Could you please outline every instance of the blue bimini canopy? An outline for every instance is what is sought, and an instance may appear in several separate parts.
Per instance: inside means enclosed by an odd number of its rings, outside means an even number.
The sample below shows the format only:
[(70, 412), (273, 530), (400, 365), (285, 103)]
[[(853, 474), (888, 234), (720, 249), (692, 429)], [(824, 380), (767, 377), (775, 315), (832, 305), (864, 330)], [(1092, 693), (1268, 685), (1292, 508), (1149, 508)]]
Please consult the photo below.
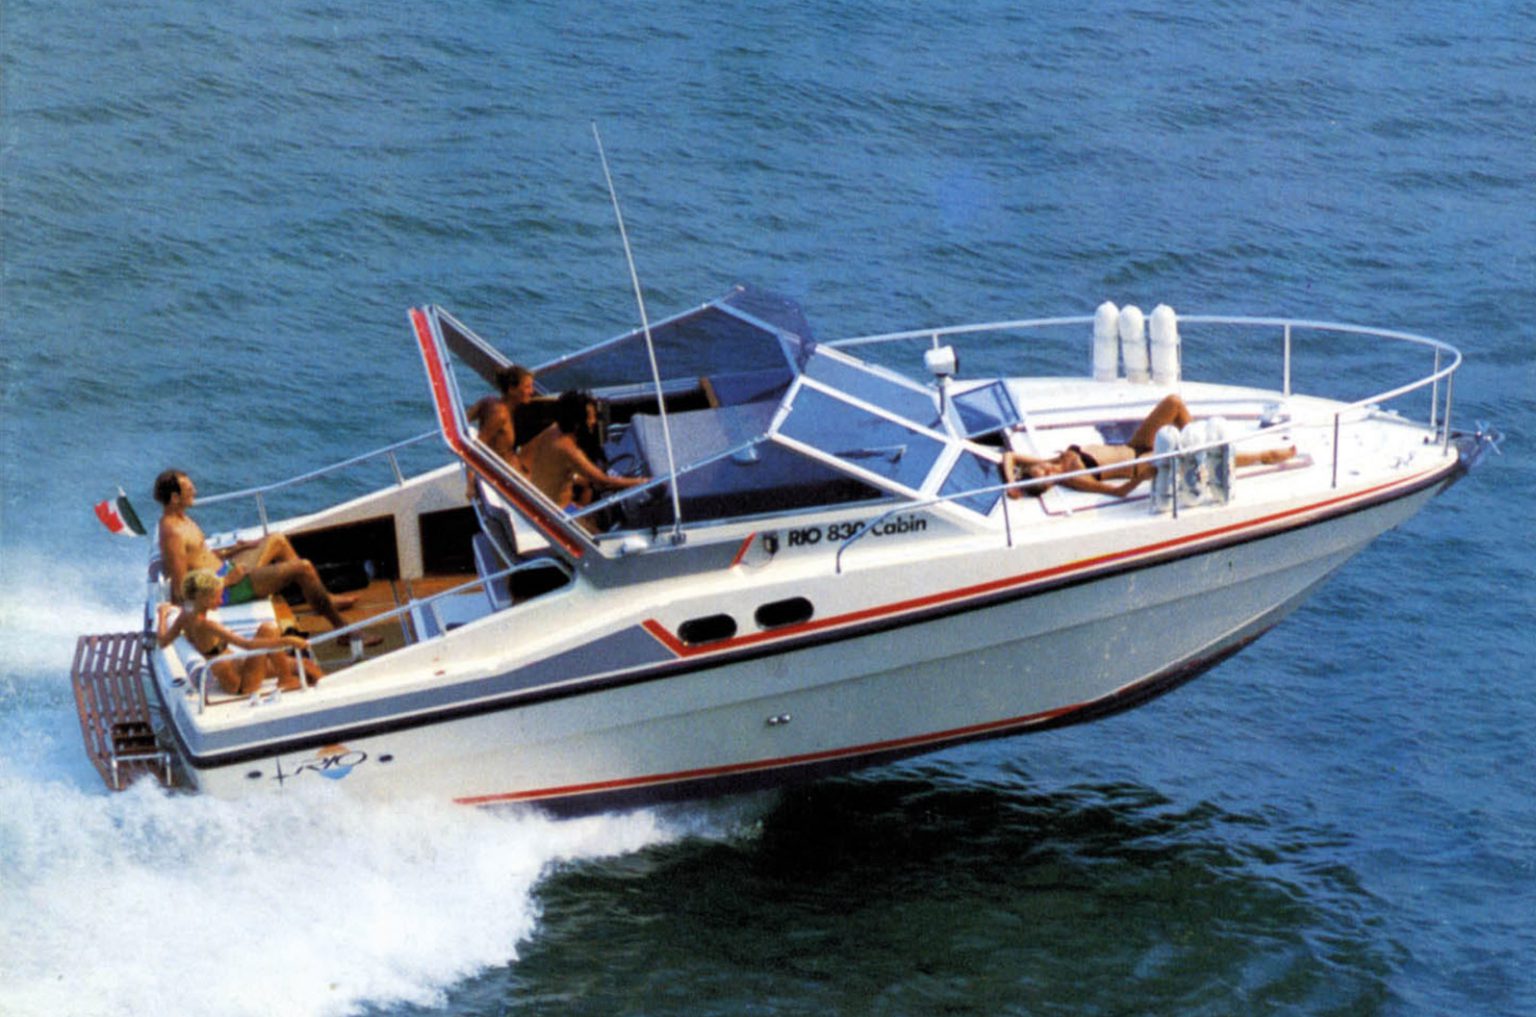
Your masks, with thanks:
[[(813, 346), (809, 326), (799, 307), (791, 300), (740, 284), (722, 297), (654, 324), (650, 329), (659, 373), (664, 383), (689, 379), (709, 378), (717, 393), (724, 386), (736, 399), (720, 393), (722, 403), (752, 401), (748, 396), (788, 385)], [(540, 388), (547, 392), (575, 389), (610, 390), (652, 383), (643, 330), (636, 330), (536, 368)]]

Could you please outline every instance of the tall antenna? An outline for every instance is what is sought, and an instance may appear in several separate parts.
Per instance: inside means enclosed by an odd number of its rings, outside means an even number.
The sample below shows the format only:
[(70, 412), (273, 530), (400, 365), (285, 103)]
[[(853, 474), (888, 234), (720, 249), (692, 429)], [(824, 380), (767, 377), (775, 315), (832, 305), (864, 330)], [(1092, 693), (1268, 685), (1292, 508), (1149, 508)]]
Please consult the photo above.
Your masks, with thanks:
[(667, 411), (649, 323), (642, 292), (626, 231), (619, 202), (596, 121), (591, 125), (616, 218), (638, 308), (650, 366), (658, 400), (658, 408), (667, 459), (670, 491), (674, 514), (673, 544), (681, 544), (684, 538), (681, 528), (681, 512), (680, 497), (676, 480), (676, 467)]

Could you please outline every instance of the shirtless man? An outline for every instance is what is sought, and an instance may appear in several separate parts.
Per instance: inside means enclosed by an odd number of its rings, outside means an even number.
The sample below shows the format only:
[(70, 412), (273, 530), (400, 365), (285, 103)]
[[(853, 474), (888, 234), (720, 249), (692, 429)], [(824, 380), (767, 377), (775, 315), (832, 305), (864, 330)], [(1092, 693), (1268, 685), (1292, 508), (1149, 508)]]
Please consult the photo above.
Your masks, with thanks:
[(340, 612), (352, 606), (357, 598), (332, 596), (324, 586), (313, 564), (298, 555), (285, 535), (276, 532), (260, 540), (248, 540), (211, 550), (201, 529), (186, 513), (196, 500), (196, 487), (184, 472), (170, 468), (155, 478), (154, 497), (164, 507), (158, 531), (162, 568), (174, 591), (181, 591), (187, 572), (204, 568), (217, 574), (224, 586), (219, 604), (233, 605), (272, 595), (292, 583), (297, 583), (309, 604), (339, 629), (347, 624)]
[(467, 414), (468, 419), (477, 426), (479, 439), (517, 470), (523, 468), (517, 453), (518, 444), (515, 429), (515, 414), (518, 408), (532, 400), (534, 393), (534, 374), (520, 365), (511, 365), (497, 371), (495, 379), (500, 396), (486, 396), (472, 405)]
[[(579, 480), (596, 490), (633, 487), (649, 482), (649, 477), (614, 477), (593, 463), (577, 444), (577, 433), (587, 421), (588, 396), (578, 390), (561, 393), (556, 406), (556, 421), (523, 446), (522, 458), (532, 484), (567, 512), (575, 510), (574, 487)], [(590, 519), (584, 519), (582, 523), (590, 528), (596, 524)]]

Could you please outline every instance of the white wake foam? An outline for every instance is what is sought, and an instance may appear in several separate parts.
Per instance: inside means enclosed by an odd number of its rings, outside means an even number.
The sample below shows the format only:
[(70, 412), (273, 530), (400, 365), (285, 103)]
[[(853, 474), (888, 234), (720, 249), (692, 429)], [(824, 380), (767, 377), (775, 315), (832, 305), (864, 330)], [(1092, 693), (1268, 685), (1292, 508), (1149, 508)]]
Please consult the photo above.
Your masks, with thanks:
[(648, 813), (557, 822), (532, 813), (489, 813), (436, 803), (363, 804), (336, 793), (230, 802), (163, 793), (146, 782), (121, 795), (97, 795), (66, 785), (17, 779), (0, 759), (0, 857), (7, 861), (0, 892), (0, 955), (5, 961), (0, 1010), (10, 1015), (341, 1015), (370, 1003), (439, 1003), (446, 988), (476, 971), (515, 960), (519, 944), (537, 925), (534, 886), (550, 864), (627, 852), (681, 836)]

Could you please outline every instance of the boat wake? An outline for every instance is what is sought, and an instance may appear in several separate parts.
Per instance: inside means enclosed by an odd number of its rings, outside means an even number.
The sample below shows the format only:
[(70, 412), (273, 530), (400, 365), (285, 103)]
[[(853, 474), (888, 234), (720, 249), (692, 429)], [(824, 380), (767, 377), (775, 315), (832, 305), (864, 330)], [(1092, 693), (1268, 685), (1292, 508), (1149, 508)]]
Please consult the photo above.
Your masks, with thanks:
[(9, 860), (0, 925), (0, 953), (7, 957), (6, 1012), (25, 1014), (345, 1014), (369, 1003), (438, 1004), (446, 987), (479, 970), (516, 960), (520, 942), (534, 932), (539, 918), (535, 887), (546, 870), (561, 863), (628, 852), (683, 835), (647, 813), (559, 823), (534, 814), (491, 814), (433, 802), (370, 806), (337, 794), (228, 802), (163, 792), (147, 782), (121, 795), (89, 794), (64, 785), (17, 780), (0, 768), (0, 854)]
[(480, 970), (512, 962), (539, 922), (538, 883), (551, 868), (717, 832), (708, 815), (646, 812), (559, 822), (529, 811), (486, 812), (436, 802), (361, 803), (328, 786), (302, 796), (260, 797), (238, 802), (164, 792), (149, 781), (118, 795), (102, 791), (92, 770), (77, 762), (79, 736), (67, 677), (73, 632), (85, 624), (129, 630), (137, 625), (136, 589), (93, 596), (91, 578), (65, 568), (18, 568), (31, 587), (24, 597), (10, 581), (1, 592), (0, 767), (0, 955), (5, 958), (0, 1010), (8, 1014), (81, 1014), (340, 1015), (390, 1003), (438, 1004), (449, 986)]

